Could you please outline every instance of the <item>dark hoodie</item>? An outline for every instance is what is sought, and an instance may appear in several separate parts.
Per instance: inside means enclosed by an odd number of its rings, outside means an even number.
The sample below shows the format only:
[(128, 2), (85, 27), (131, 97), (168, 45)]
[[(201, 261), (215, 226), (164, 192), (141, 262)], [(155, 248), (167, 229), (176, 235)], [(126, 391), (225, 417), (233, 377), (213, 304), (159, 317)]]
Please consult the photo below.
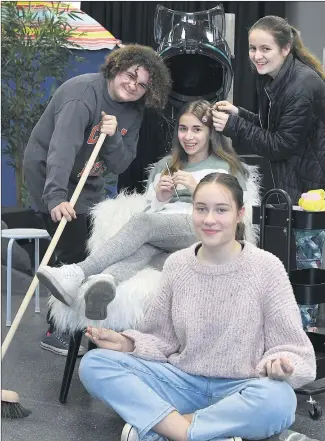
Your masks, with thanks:
[(26, 185), (34, 208), (43, 213), (48, 213), (56, 206), (62, 202), (69, 201), (77, 185), (82, 172), (92, 152), (100, 133), (99, 124), (101, 120), (101, 110), (107, 114), (116, 116), (118, 123), (117, 133), (111, 137), (107, 136), (75, 207), (76, 213), (81, 214), (86, 213), (90, 206), (99, 202), (105, 197), (104, 178), (105, 174), (110, 172), (118, 174), (127, 169), (136, 156), (140, 128), (143, 116), (142, 105), (138, 102), (131, 102), (121, 103), (113, 101), (108, 94), (107, 81), (100, 73), (81, 75), (66, 81), (55, 93), (45, 111), (36, 125), (32, 132), (25, 152), (23, 164)]

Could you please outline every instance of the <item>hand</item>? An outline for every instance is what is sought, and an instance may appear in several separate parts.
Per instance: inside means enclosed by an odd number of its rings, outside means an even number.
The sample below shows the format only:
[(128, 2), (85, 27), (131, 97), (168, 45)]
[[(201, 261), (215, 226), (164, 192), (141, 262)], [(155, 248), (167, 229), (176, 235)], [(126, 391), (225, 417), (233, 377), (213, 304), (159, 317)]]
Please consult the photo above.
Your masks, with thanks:
[(156, 195), (157, 199), (161, 202), (164, 202), (170, 199), (173, 195), (174, 186), (173, 183), (173, 178), (168, 175), (162, 175), (156, 187)]
[(223, 131), (225, 127), (229, 117), (229, 114), (222, 112), (216, 111), (218, 110), (214, 110), (212, 111), (213, 121), (213, 125), (216, 131), (221, 132)]
[(220, 112), (225, 112), (223, 113), (238, 115), (239, 111), (239, 109), (228, 101), (219, 101), (214, 104), (214, 109)]
[(290, 377), (294, 371), (294, 368), (290, 362), (287, 358), (282, 357), (271, 360), (267, 361), (262, 372), (262, 376), (268, 376), (269, 378), (274, 380), (283, 381)]
[(77, 217), (75, 211), (69, 202), (62, 202), (51, 210), (51, 218), (54, 222), (58, 222), (64, 217), (66, 218), (68, 222), (72, 221), (72, 219), (76, 219)]
[(134, 344), (131, 339), (128, 338), (115, 331), (103, 328), (88, 327), (86, 331), (85, 336), (93, 342), (99, 348), (104, 349), (108, 349), (117, 351), (122, 352), (133, 352), (135, 348), (134, 349)]
[(179, 184), (184, 186), (189, 190), (192, 195), (197, 185), (197, 181), (194, 178), (191, 173), (180, 170), (178, 170), (173, 176), (173, 180), (176, 187)]
[(123, 44), (122, 44), (121, 40), (117, 39), (116, 42), (116, 46), (120, 47), (121, 48), (126, 46)]
[(116, 132), (117, 128), (117, 120), (115, 116), (105, 114), (105, 112), (101, 112), (102, 118), (100, 125), (101, 134), (102, 133), (104, 133), (109, 136), (113, 136)]

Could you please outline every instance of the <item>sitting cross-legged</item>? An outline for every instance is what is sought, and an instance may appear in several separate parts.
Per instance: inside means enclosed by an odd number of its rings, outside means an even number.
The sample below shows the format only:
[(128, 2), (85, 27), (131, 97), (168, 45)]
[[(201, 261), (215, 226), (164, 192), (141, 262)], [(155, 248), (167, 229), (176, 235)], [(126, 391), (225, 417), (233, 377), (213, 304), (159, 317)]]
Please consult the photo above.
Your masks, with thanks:
[(303, 328), (298, 306), (284, 265), (277, 257), (244, 240), (242, 220), (244, 215), (243, 190), (234, 176), (223, 173), (212, 173), (203, 178), (194, 191), (192, 220), (199, 242), (168, 257), (164, 266), (159, 289), (137, 330), (115, 331), (103, 328), (87, 327), (86, 336), (99, 347), (88, 352), (81, 361), (79, 371), (80, 379), (89, 393), (117, 412), (126, 422), (120, 441), (220, 441), (261, 440), (279, 433), (294, 423), (297, 400), (294, 390), (314, 380), (316, 375), (316, 361), (313, 347)]

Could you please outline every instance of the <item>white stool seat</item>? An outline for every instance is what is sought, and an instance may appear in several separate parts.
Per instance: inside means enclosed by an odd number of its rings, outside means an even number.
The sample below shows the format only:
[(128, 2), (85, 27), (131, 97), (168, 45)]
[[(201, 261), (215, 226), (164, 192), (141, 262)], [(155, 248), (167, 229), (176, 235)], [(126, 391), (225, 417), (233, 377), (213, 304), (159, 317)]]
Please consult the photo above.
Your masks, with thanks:
[[(46, 239), (50, 240), (51, 238), (47, 231), (43, 229), (23, 228), (18, 228), (14, 229), (7, 229), (1, 230), (1, 237), (9, 239), (7, 250), (7, 293), (6, 316), (6, 326), (11, 326), (11, 289), (12, 267), (12, 250), (15, 240), (27, 239), (31, 240), (35, 240), (35, 274), (39, 266), (39, 239)], [(39, 290), (39, 284), (35, 290), (35, 312), (40, 313)]]
[(43, 238), (48, 239), (49, 235), (47, 231), (43, 229), (23, 228), (16, 228), (14, 229), (6, 229), (1, 231), (1, 236), (5, 238), (24, 239), (28, 239)]

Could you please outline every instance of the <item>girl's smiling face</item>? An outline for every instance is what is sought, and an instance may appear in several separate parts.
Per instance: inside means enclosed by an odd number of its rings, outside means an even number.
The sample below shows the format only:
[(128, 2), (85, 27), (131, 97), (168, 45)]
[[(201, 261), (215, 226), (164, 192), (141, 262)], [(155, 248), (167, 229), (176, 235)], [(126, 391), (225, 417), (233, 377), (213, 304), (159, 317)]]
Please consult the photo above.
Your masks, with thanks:
[(178, 133), (178, 138), (179, 142), (184, 150), (188, 156), (188, 162), (197, 162), (201, 161), (205, 159), (209, 156), (209, 145), (210, 129), (199, 120), (196, 116), (191, 113), (185, 113), (179, 118)]
[(209, 249), (212, 250), (231, 242), (235, 241), (237, 225), (242, 219), (244, 212), (244, 208), (239, 210), (231, 192), (226, 186), (215, 182), (202, 185), (197, 191), (193, 203), (193, 210), (192, 219), (195, 230), (203, 245)]
[(267, 74), (274, 78), (281, 68), (286, 58), (290, 51), (290, 45), (288, 45), (282, 49), (277, 44), (272, 34), (259, 28), (252, 30), (249, 35), (249, 58), (256, 68), (258, 73), (262, 75)]

